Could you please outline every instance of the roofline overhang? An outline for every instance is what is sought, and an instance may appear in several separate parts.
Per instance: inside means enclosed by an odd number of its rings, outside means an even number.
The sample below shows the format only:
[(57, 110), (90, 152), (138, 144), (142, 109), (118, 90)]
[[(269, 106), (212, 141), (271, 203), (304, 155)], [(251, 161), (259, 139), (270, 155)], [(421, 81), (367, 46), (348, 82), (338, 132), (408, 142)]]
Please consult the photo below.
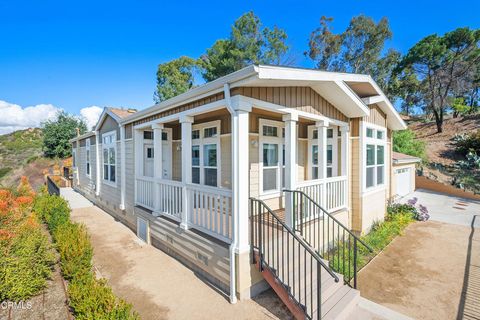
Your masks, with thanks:
[(83, 134), (79, 136), (77, 136), (69, 140), (70, 143), (72, 143), (76, 141), (82, 140), (89, 137), (94, 136), (95, 136), (95, 131), (90, 131), (88, 132)]
[(107, 115), (111, 116), (119, 125), (123, 119), (110, 110), (110, 108), (106, 107), (105, 107), (102, 112), (96, 125), (95, 126), (93, 131), (97, 131), (100, 129), (101, 125), (105, 119)]

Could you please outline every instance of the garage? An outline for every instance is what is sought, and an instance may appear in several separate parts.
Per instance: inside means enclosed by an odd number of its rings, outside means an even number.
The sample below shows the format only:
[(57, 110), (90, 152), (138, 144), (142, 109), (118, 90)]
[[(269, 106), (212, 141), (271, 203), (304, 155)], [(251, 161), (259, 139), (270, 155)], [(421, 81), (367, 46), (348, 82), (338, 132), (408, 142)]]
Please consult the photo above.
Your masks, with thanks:
[(419, 158), (415, 157), (401, 153), (393, 152), (392, 157), (392, 186), (391, 184), (392, 196), (395, 198), (402, 198), (407, 196), (415, 190), (415, 176), (416, 164), (422, 160)]

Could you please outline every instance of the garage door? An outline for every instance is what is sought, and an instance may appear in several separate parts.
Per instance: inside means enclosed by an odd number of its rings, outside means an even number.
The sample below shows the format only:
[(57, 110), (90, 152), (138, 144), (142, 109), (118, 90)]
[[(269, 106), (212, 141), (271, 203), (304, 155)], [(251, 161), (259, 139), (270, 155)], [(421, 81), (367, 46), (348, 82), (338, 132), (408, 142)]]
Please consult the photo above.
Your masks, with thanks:
[(410, 173), (411, 168), (403, 168), (399, 169), (395, 169), (396, 181), (396, 192), (398, 196), (402, 197), (409, 194), (411, 189), (411, 171)]

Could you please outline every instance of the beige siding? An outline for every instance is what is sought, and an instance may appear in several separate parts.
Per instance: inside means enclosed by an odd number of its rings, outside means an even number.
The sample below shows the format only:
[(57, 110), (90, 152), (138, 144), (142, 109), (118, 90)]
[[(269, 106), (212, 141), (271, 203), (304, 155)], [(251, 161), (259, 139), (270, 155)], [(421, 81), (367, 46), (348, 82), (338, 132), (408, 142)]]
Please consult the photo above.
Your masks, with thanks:
[(363, 196), (362, 203), (362, 233), (368, 233), (371, 227), (374, 222), (383, 221), (385, 216), (387, 203), (387, 189), (383, 188), (375, 192), (371, 192)]
[(117, 140), (120, 140), (120, 131), (118, 123), (114, 120), (111, 116), (107, 115), (102, 123), (99, 132), (100, 130), (100, 134), (103, 134), (112, 131), (116, 131), (116, 134)]
[(221, 153), (221, 186), (225, 188), (232, 188), (231, 181), (232, 163), (231, 140), (231, 135), (226, 135), (221, 137), (221, 147), (220, 145)]
[(232, 89), (232, 96), (237, 95), (242, 95), (280, 105), (282, 105), (299, 110), (325, 116), (343, 121), (347, 121), (347, 117), (344, 115), (330, 103), (315, 91), (309, 87), (240, 87)]
[(359, 155), (360, 151), (359, 140), (358, 138), (352, 138), (350, 141), (350, 151), (351, 158), (350, 165), (350, 175), (349, 180), (350, 190), (350, 202), (352, 222), (351, 221), (352, 229), (359, 231), (362, 229), (362, 201), (361, 197), (360, 174), (360, 162)]
[(308, 156), (308, 142), (309, 141), (301, 139), (303, 140), (298, 140), (297, 147), (297, 180), (299, 181), (303, 181), (308, 179), (308, 164), (307, 160)]
[(363, 118), (364, 121), (370, 123), (375, 124), (379, 126), (386, 127), (387, 123), (386, 122), (386, 114), (376, 105), (371, 105), (369, 106), (370, 110), (370, 115), (366, 117)]
[(182, 162), (181, 155), (181, 141), (173, 141), (172, 146), (172, 180), (181, 181), (182, 179), (182, 171), (181, 160)]

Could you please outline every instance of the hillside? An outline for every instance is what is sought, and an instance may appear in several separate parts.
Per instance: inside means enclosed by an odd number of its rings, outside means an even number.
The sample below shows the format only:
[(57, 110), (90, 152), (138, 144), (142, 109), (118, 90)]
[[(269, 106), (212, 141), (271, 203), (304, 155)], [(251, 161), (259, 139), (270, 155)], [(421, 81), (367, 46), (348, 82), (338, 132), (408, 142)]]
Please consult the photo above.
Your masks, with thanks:
[(39, 128), (35, 129), (29, 129), (16, 131), (10, 134), (0, 135), (0, 185), (5, 186), (9, 186), (16, 185), (22, 175), (28, 176), (32, 186), (37, 187), (43, 184), (43, 174), (44, 170), (52, 166), (55, 160), (47, 159), (42, 157), (42, 132)]
[(444, 165), (451, 165), (461, 158), (459, 155), (454, 152), (454, 147), (452, 144), (452, 138), (457, 134), (474, 131), (480, 128), (480, 115), (476, 115), (472, 116), (455, 118), (449, 118), (444, 121), (443, 133), (437, 133), (435, 122), (433, 121), (425, 123), (423, 122), (413, 122), (409, 124), (409, 128), (414, 131), (418, 139), (423, 140), (426, 144), (426, 151), (429, 162), (438, 163)]

